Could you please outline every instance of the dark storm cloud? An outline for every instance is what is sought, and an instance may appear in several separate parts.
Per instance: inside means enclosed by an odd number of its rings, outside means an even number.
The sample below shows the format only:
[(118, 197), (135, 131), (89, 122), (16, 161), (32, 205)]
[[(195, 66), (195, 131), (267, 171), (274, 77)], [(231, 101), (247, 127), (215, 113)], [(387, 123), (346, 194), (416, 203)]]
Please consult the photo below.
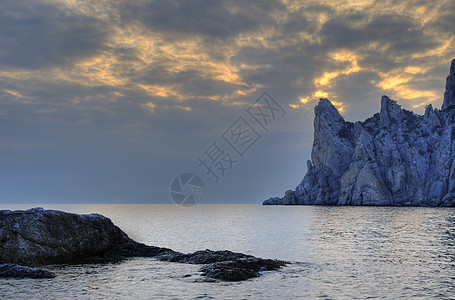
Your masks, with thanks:
[(164, 37), (170, 39), (191, 37), (195, 35), (205, 37), (209, 39), (223, 39), (230, 38), (257, 28), (262, 25), (269, 24), (272, 20), (273, 14), (275, 10), (285, 8), (279, 2), (268, 0), (264, 1), (260, 0), (252, 1), (215, 1), (193, 0), (186, 0), (182, 1), (157, 1), (122, 3), (117, 6), (121, 17), (122, 21), (128, 23), (138, 21), (150, 30), (165, 33)]
[(241, 71), (242, 76), (248, 82), (253, 82), (262, 84), (271, 87), (286, 87), (295, 86), (292, 88), (302, 89), (309, 88), (312, 83), (312, 79), (320, 66), (327, 52), (319, 47), (310, 46), (300, 49), (294, 46), (286, 46), (282, 47), (259, 48), (251, 47), (245, 47), (241, 49), (235, 59), (242, 62), (252, 64), (260, 68), (251, 70), (246, 69)]
[[(325, 44), (352, 49), (367, 45), (372, 42), (379, 43), (378, 47), (386, 46), (387, 50), (383, 55), (389, 56), (391, 54), (402, 55), (410, 52), (408, 51), (416, 52), (429, 49), (438, 45), (433, 37), (425, 35), (424, 30), (408, 16), (392, 14), (378, 14), (369, 19), (367, 15), (357, 14), (335, 18), (326, 22), (321, 29), (321, 36)], [(355, 25), (356, 22), (360, 22), (360, 25)]]
[(62, 6), (43, 3), (36, 1), (7, 1), (0, 1), (0, 38), (1, 42), (0, 59), (0, 64), (6, 67), (10, 67), (26, 69), (38, 69), (48, 67), (69, 65), (75, 62), (89, 58), (100, 53), (107, 48), (106, 43), (110, 34), (110, 29), (103, 21), (84, 15), (73, 14)]
[(453, 31), (455, 27), (454, 11), (455, 11), (455, 1), (443, 1), (439, 7), (437, 14), (437, 18), (431, 21), (431, 25), (435, 27), (435, 32), (441, 33), (445, 36), (450, 36)]

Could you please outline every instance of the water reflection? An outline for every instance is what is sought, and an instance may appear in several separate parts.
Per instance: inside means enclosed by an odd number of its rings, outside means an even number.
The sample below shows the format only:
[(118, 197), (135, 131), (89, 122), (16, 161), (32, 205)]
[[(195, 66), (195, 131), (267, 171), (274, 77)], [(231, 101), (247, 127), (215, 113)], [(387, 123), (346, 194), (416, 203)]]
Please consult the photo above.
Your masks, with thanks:
[(138, 299), (227, 298), (293, 299), (298, 297), (321, 298), (362, 298), (371, 297), (392, 299), (405, 298), (451, 298), (455, 289), (455, 209), (443, 208), (342, 207), (267, 207), (256, 205), (201, 205), (188, 210), (172, 205), (55, 205), (46, 207), (81, 213), (98, 212), (109, 217), (132, 237), (147, 244), (167, 247), (186, 252), (207, 248), (216, 249), (228, 249), (264, 257), (304, 262), (293, 264), (281, 271), (265, 273), (262, 277), (239, 283), (213, 283), (201, 282), (197, 266), (153, 261), (149, 259), (133, 259), (117, 264), (74, 266), (54, 269), (58, 276), (53, 280), (10, 280), (0, 279), (0, 299), (14, 299), (44, 298), (57, 299), (66, 297), (83, 298), (133, 298)]
[[(454, 261), (455, 251), (454, 244), (455, 210), (434, 208), (346, 207), (333, 208), (327, 207), (322, 207), (314, 210), (316, 220), (313, 224), (315, 234), (312, 238), (312, 248), (317, 255), (316, 260), (327, 264), (328, 268), (326, 274), (320, 277), (335, 276), (342, 282), (347, 282), (351, 285), (351, 289), (358, 291), (375, 290), (377, 294), (387, 295), (391, 293), (403, 297), (411, 293), (430, 295), (434, 292), (450, 295), (454, 282), (455, 268)], [(327, 285), (333, 285), (332, 281)]]

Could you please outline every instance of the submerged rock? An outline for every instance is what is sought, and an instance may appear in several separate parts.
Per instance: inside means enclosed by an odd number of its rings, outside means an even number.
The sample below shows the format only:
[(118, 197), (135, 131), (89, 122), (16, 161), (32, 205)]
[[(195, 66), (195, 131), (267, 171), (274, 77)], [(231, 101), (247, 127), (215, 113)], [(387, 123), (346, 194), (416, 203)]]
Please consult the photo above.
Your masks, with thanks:
[(216, 262), (201, 267), (202, 275), (211, 278), (226, 281), (240, 281), (260, 276), (260, 271), (269, 271), (278, 269), (284, 265), (284, 262), (273, 260), (266, 260), (253, 257), (243, 258), (232, 260)]
[(207, 249), (208, 250), (198, 251), (188, 254), (184, 254), (176, 252), (172, 253), (166, 253), (166, 255), (160, 255), (157, 259), (175, 262), (194, 264), (205, 264), (201, 267), (202, 275), (211, 278), (226, 281), (240, 281), (260, 276), (259, 271), (269, 271), (278, 269), (287, 264), (287, 262), (276, 260), (258, 258), (253, 256), (224, 250), (225, 251), (214, 251)]
[(259, 270), (276, 270), (287, 263), (282, 261), (259, 258), (245, 254), (228, 251), (217, 251), (205, 250), (187, 254), (174, 251), (170, 249), (144, 245), (131, 239), (109, 219), (99, 214), (81, 215), (52, 210), (45, 210), (41, 208), (35, 208), (24, 211), (0, 211), (0, 265), (0, 277), (17, 277), (48, 278), (55, 277), (51, 272), (44, 270), (15, 265), (20, 264), (31, 266), (53, 264), (90, 263), (116, 261), (130, 257), (150, 257), (158, 260), (182, 263), (208, 265), (201, 268), (202, 275), (211, 278), (230, 281), (243, 280), (259, 276)]
[(263, 202), (264, 205), (380, 205), (407, 206), (455, 206), (455, 61), (453, 59), (447, 81), (442, 110), (433, 109), (431, 105), (427, 107), (424, 116), (417, 115), (400, 107), (395, 101), (386, 96), (381, 97), (381, 112), (362, 122), (346, 122), (328, 99), (321, 99), (315, 109), (313, 148), (306, 175), (294, 191), (287, 191), (283, 198), (274, 197)]
[(32, 278), (36, 279), (41, 278), (54, 278), (55, 274), (47, 270), (36, 268), (21, 266), (13, 264), (0, 264), (0, 278)]
[(221, 251), (214, 251), (207, 249), (205, 250), (197, 251), (193, 253), (189, 253), (187, 254), (183, 253), (175, 252), (174, 251), (161, 254), (156, 257), (160, 260), (174, 262), (186, 263), (193, 264), (207, 264), (219, 261), (225, 261), (251, 257), (251, 256), (245, 254), (233, 252), (225, 250)]

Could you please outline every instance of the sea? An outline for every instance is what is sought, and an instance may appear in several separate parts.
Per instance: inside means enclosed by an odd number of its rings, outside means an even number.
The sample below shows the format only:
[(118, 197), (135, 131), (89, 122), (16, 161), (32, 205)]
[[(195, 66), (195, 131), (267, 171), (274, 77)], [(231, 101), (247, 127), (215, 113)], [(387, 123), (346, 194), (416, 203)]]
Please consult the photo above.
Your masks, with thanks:
[[(0, 299), (367, 299), (455, 299), (455, 208), (380, 207), (277, 206), (206, 204), (189, 207), (161, 204), (64, 205), (48, 204), (40, 207), (78, 213), (99, 213), (108, 217), (134, 240), (150, 245), (170, 248), (177, 251), (188, 252), (207, 249), (236, 251), (264, 258), (285, 260), (293, 263), (277, 271), (263, 272), (260, 277), (241, 282), (207, 282), (200, 274), (198, 265), (163, 262), (148, 258), (135, 258), (116, 263), (62, 266), (58, 265), (47, 267), (58, 275), (53, 279), (0, 279)], [(2, 205), (0, 209), (27, 209), (38, 205)]]

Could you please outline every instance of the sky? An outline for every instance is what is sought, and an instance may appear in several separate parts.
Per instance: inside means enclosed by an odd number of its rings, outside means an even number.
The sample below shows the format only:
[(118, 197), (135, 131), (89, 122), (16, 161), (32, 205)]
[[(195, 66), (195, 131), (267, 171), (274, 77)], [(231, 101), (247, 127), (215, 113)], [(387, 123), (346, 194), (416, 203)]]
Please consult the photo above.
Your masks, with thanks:
[(173, 180), (184, 172), (198, 176), (204, 184), (202, 203), (259, 203), (272, 196), (282, 196), (286, 190), (295, 188), (304, 176), (312, 145), (314, 109), (320, 97), (328, 97), (348, 121), (363, 120), (378, 112), (381, 95), (387, 95), (407, 109), (422, 114), (427, 104), (440, 108), (451, 59), (455, 58), (454, 38), (455, 34), (455, 1), (357, 1), (230, 0), (208, 1), (37, 0), (1, 0), (0, 5), (0, 203), (174, 203), (170, 193)]

